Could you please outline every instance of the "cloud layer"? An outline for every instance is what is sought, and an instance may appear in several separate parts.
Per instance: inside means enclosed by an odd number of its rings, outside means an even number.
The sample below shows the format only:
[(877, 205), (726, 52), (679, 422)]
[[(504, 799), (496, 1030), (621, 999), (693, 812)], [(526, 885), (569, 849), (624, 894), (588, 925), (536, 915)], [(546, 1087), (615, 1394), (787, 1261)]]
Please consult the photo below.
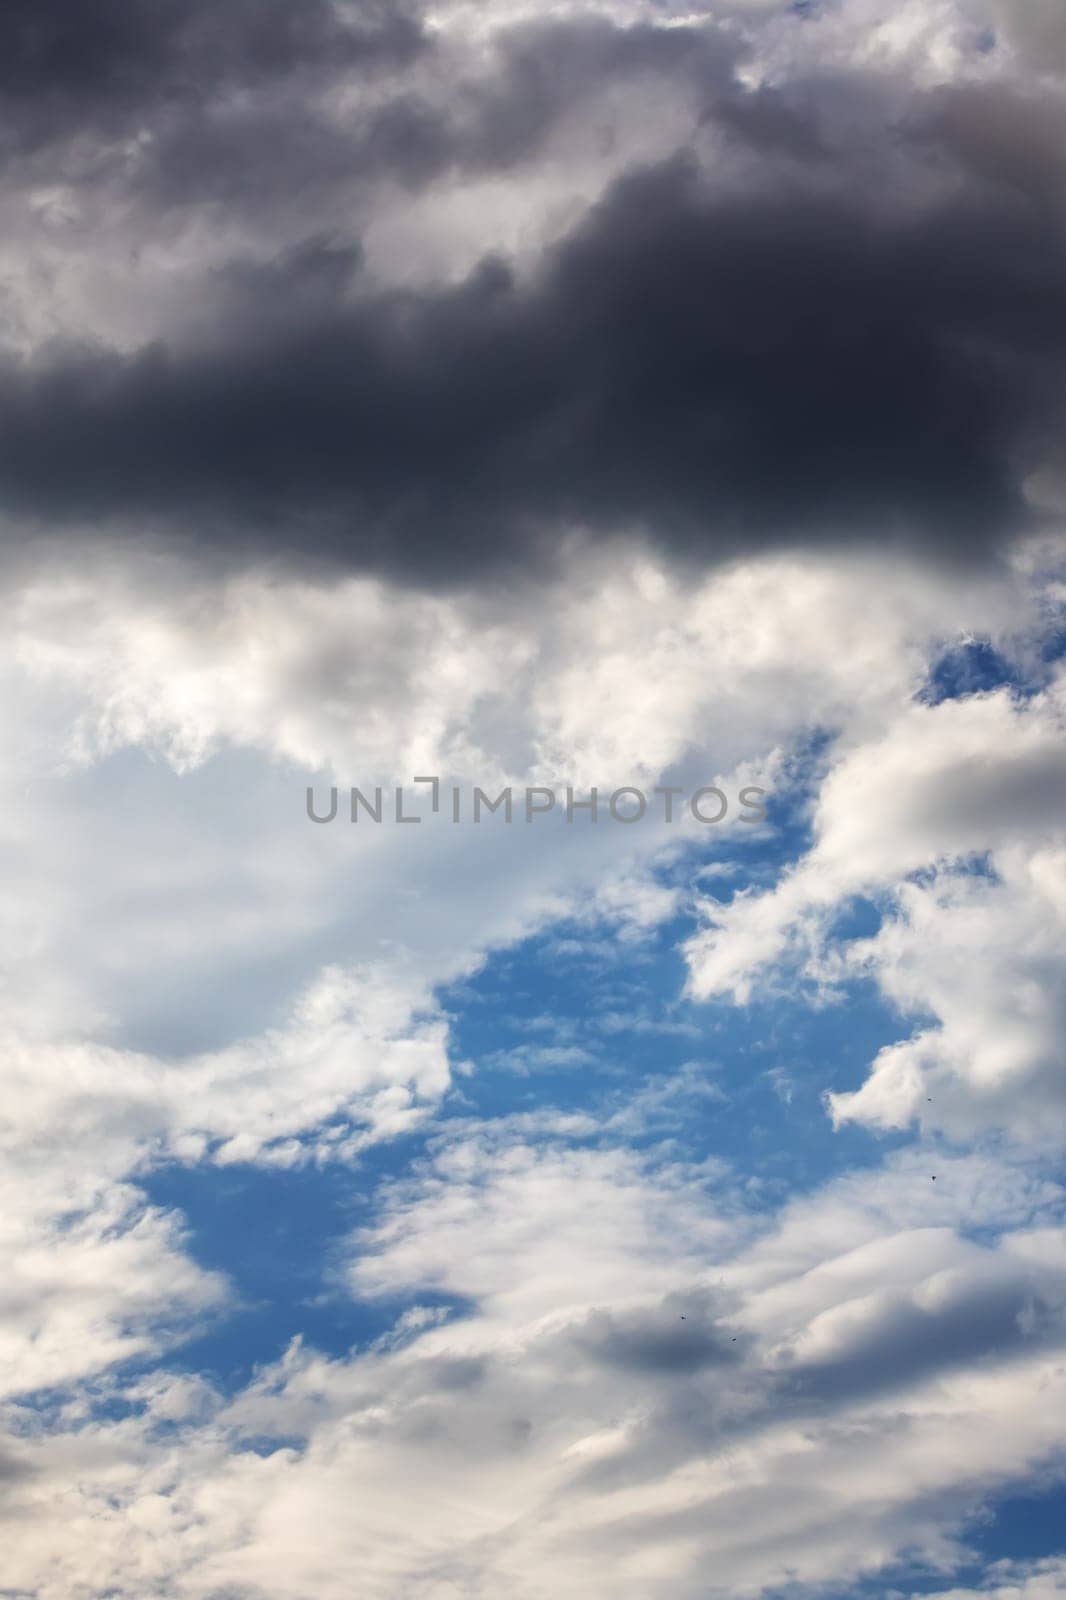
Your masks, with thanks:
[[(888, 35), (881, 53), (864, 48), (860, 4), (836, 17), (748, 13), (665, 22), (576, 13), (539, 23), (489, 11), (475, 45), (451, 19), (301, 0), (284, 14), (257, 2), (217, 11), (159, 6), (151, 21), (116, 8), (85, 33), (78, 7), (9, 11), (3, 92), (9, 108), (7, 352), (0, 361), (0, 501), (17, 526), (157, 528), (217, 551), (316, 556), (433, 583), (541, 563), (575, 527), (597, 537), (639, 531), (701, 562), (794, 541), (895, 541), (965, 563), (986, 560), (1039, 513), (1030, 485), (1058, 481), (1065, 312), (1059, 204), (1046, 179), (1064, 115), (1058, 83), (1027, 84), (1015, 54), (957, 16), (940, 31), (954, 72), (929, 79)], [(1041, 144), (1022, 134), (1023, 97), (1035, 91)]]

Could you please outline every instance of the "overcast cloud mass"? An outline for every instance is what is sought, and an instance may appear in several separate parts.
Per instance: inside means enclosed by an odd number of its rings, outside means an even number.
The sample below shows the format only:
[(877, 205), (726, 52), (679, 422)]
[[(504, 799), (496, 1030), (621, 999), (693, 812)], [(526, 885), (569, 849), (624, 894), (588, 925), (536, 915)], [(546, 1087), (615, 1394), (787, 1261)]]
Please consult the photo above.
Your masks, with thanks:
[[(0, 1597), (10, 1600), (1047, 1600), (1066, 1595), (1066, 1256), (1062, 1156), (1066, 1124), (1066, 11), (1058, 0), (605, 0), (540, 6), (521, 0), (10, 0), (0, 11)], [(384, 796), (382, 821), (350, 821), (350, 788)], [(650, 797), (638, 823), (610, 815), (621, 786)], [(713, 785), (727, 804), (714, 823), (688, 803)], [(515, 804), (473, 821), (474, 789)], [(528, 788), (559, 796), (527, 821)]]

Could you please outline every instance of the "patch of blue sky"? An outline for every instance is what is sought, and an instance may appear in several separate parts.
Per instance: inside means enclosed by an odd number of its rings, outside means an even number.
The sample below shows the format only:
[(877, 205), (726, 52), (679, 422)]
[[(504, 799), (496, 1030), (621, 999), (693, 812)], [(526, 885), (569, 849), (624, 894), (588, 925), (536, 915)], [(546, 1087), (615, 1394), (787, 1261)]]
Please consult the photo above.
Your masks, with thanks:
[(932, 885), (948, 871), (955, 877), (968, 877), (985, 879), (990, 883), (1000, 882), (1000, 877), (993, 854), (987, 851), (979, 851), (951, 858), (950, 866), (941, 861), (924, 866), (906, 875), (906, 881), (922, 886)]
[(1066, 1553), (1066, 1465), (1061, 1465), (1040, 1492), (1015, 1493), (988, 1500), (966, 1530), (966, 1542), (987, 1562), (1002, 1560), (1040, 1560)]
[[(658, 1149), (696, 1164), (712, 1160), (733, 1172), (744, 1205), (768, 1210), (846, 1170), (875, 1165), (907, 1136), (877, 1137), (852, 1126), (833, 1131), (822, 1100), (825, 1091), (856, 1089), (879, 1048), (911, 1032), (866, 980), (848, 983), (829, 998), (787, 989), (744, 1005), (688, 1000), (682, 944), (697, 926), (697, 910), (684, 896), (676, 916), (648, 933), (629, 939), (608, 923), (560, 922), (487, 958), (479, 972), (439, 994), (450, 1020), (455, 1089), (423, 1130), (363, 1152), (357, 1164), (283, 1168), (162, 1165), (142, 1180), (151, 1203), (179, 1210), (188, 1221), (190, 1254), (201, 1266), (225, 1272), (234, 1288), (237, 1305), (168, 1358), (168, 1365), (207, 1373), (227, 1390), (247, 1380), (256, 1366), (277, 1359), (295, 1336), (336, 1357), (381, 1338), (410, 1301), (355, 1302), (340, 1279), (340, 1259), (355, 1229), (372, 1221), (382, 1183), (406, 1174), (432, 1138), (463, 1123), (528, 1119), (532, 1139), (556, 1117), (570, 1118), (571, 1137), (628, 1144), (653, 1160)], [(683, 888), (771, 883), (808, 844), (803, 783), (773, 804), (772, 825), (756, 834), (716, 835), (669, 862), (663, 877)], [(857, 939), (874, 931), (879, 913), (871, 902), (855, 902), (839, 920), (838, 936)], [(820, 741), (811, 741), (809, 760), (819, 760)]]
[[(341, 1259), (354, 1231), (372, 1221), (383, 1182), (405, 1175), (430, 1138), (467, 1118), (486, 1123), (533, 1113), (581, 1117), (592, 1143), (621, 1142), (652, 1155), (665, 1145), (671, 1160), (718, 1161), (736, 1173), (736, 1190), (750, 1209), (769, 1209), (845, 1170), (878, 1163), (903, 1137), (876, 1138), (852, 1126), (833, 1131), (821, 1100), (824, 1090), (856, 1088), (877, 1048), (906, 1032), (868, 984), (854, 984), (834, 1003), (814, 1008), (775, 997), (743, 1007), (684, 999), (684, 966), (676, 945), (691, 925), (682, 917), (632, 948), (564, 925), (491, 958), (473, 979), (443, 997), (452, 1017), (452, 1059), (471, 1064), (437, 1118), (419, 1133), (364, 1151), (357, 1164), (273, 1168), (166, 1164), (142, 1180), (151, 1203), (177, 1209), (187, 1221), (189, 1254), (203, 1267), (226, 1273), (237, 1303), (168, 1355), (167, 1367), (207, 1375), (226, 1392), (238, 1388), (259, 1365), (278, 1359), (295, 1336), (337, 1358), (386, 1334), (411, 1299), (356, 1300), (341, 1281)], [(450, 1303), (419, 1291), (418, 1304)]]
[(973, 639), (947, 649), (933, 664), (918, 698), (931, 705), (983, 693), (1004, 687), (1020, 690), (1025, 687), (1025, 680), (1018, 668), (986, 640)]
[[(980, 1590), (987, 1583), (994, 1589), (1009, 1581), (1005, 1573), (993, 1571), (998, 1563), (1032, 1564), (1066, 1555), (1066, 1482), (1061, 1471), (1050, 1472), (1043, 1489), (994, 1494), (959, 1506), (955, 1535), (959, 1543), (959, 1558), (946, 1572), (906, 1561), (867, 1579), (858, 1579), (826, 1592), (823, 1600), (910, 1600), (911, 1596), (936, 1595), (958, 1588)], [(786, 1600), (787, 1591), (781, 1591), (766, 1600)]]
[(848, 984), (831, 999), (814, 1004), (776, 993), (741, 1007), (725, 1002), (695, 1002), (684, 997), (686, 970), (679, 946), (695, 924), (689, 914), (679, 916), (638, 944), (586, 938), (581, 928), (558, 927), (491, 961), (450, 1000), (455, 1056), (472, 1064), (449, 1114), (489, 1119), (551, 1108), (590, 1119), (590, 1139), (621, 1137), (641, 1149), (667, 1138), (690, 1159), (724, 1160), (770, 1205), (797, 1189), (816, 1185), (841, 1170), (882, 1160), (888, 1142), (849, 1127), (834, 1133), (822, 1102), (825, 1091), (856, 1089), (878, 1048), (911, 1032), (865, 980)]
[(1034, 645), (1014, 660), (986, 639), (975, 638), (959, 643), (944, 651), (933, 663), (918, 696), (922, 702), (931, 705), (1006, 688), (1019, 699), (1031, 697), (1045, 686), (1049, 672), (1066, 654), (1066, 628), (1058, 615), (1047, 619), (1047, 626)]
[(1040, 652), (1040, 660), (1047, 665), (1051, 665), (1060, 661), (1066, 656), (1066, 624), (1059, 623), (1048, 630), (1041, 641)]
[[(152, 1203), (179, 1210), (187, 1222), (187, 1253), (203, 1268), (224, 1273), (235, 1291), (233, 1304), (166, 1355), (168, 1369), (205, 1375), (226, 1394), (247, 1383), (257, 1367), (278, 1359), (296, 1337), (334, 1359), (365, 1349), (390, 1331), (411, 1298), (355, 1299), (343, 1283), (343, 1265), (353, 1233), (371, 1223), (382, 1180), (399, 1176), (425, 1147), (424, 1137), (410, 1136), (363, 1152), (355, 1165), (298, 1166), (283, 1170), (240, 1164), (227, 1166), (164, 1164), (141, 1182)], [(437, 1293), (419, 1292), (418, 1305), (456, 1309), (459, 1303)]]

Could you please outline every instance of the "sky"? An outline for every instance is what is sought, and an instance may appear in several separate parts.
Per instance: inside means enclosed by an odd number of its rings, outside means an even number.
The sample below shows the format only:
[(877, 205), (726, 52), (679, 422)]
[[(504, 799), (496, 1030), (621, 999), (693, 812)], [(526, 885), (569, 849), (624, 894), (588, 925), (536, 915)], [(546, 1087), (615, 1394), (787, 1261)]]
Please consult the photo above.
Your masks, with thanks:
[(0, 1598), (12, 1600), (1041, 1600), (1066, 1595), (1066, 1079), (1066, 14), (1059, 0), (426, 0), (6, 0), (0, 26)]

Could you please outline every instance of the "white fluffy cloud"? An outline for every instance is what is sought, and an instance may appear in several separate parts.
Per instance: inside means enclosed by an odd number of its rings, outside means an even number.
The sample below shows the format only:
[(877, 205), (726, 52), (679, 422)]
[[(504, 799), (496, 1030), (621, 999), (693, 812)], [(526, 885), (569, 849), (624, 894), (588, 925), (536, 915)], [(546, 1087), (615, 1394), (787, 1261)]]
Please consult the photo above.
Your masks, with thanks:
[(995, 1563), (986, 1574), (986, 1579), (979, 1588), (954, 1588), (936, 1593), (930, 1600), (1001, 1600), (1055, 1600), (1066, 1592), (1066, 1563), (1058, 1558), (1032, 1563), (1005, 1561)]
[[(972, 1132), (990, 1123), (1032, 1135), (1061, 1117), (1062, 973), (1066, 774), (1063, 704), (1065, 679), (1059, 675), (1045, 692), (1020, 703), (1005, 690), (934, 705), (906, 705), (879, 734), (857, 743), (832, 765), (815, 802), (813, 846), (770, 892), (745, 892), (725, 906), (707, 904), (707, 926), (688, 944), (692, 990), (700, 997), (729, 994), (743, 1003), (758, 981), (782, 966), (823, 983), (859, 975), (872, 976), (905, 1016), (935, 1019), (907, 1041), (884, 1049), (861, 1092), (832, 1097), (834, 1116), (902, 1128), (916, 1118), (955, 1132)], [(840, 948), (831, 941), (833, 919), (858, 895), (881, 899), (887, 914), (878, 935)]]
[[(147, 1162), (351, 1160), (368, 1143), (424, 1126), (451, 1086), (447, 1023), (435, 992), (507, 944), (561, 916), (623, 927), (635, 942), (686, 899), (653, 875), (679, 841), (722, 837), (691, 822), (642, 828), (311, 826), (302, 811), (306, 783), (391, 782), (425, 771), (485, 784), (752, 781), (785, 788), (818, 737), (812, 848), (776, 888), (716, 908), (719, 927), (690, 948), (694, 986), (740, 996), (766, 966), (797, 956), (818, 989), (868, 974), (906, 1011), (936, 1019), (880, 1060), (865, 1090), (832, 1103), (835, 1116), (897, 1126), (915, 1111), (936, 1126), (1040, 1132), (1057, 1043), (1061, 733), (1057, 682), (1022, 704), (1001, 693), (930, 707), (913, 700), (940, 651), (976, 629), (1031, 666), (1051, 588), (1029, 565), (966, 585), (902, 564), (763, 557), (691, 583), (636, 550), (614, 571), (576, 546), (567, 573), (516, 601), (412, 595), (371, 579), (336, 585), (237, 573), (211, 583), (174, 557), (8, 577), (6, 822), (4, 1158), (17, 1190), (37, 1197), (0, 1241), (10, 1293), (8, 1580), (38, 1600), (226, 1592), (388, 1595), (699, 1594), (711, 1547), (730, 1595), (879, 1571), (908, 1548), (950, 1565), (962, 1514), (1001, 1483), (1025, 1480), (1053, 1452), (1062, 1269), (1046, 1191), (1022, 1169), (939, 1158), (935, 1190), (922, 1155), (847, 1181), (770, 1221), (747, 1211), (720, 1170), (655, 1165), (627, 1149), (584, 1147), (503, 1127), (444, 1142), (353, 1251), (349, 1291), (410, 1304), (391, 1339), (344, 1362), (299, 1348), (229, 1402), (196, 1378), (120, 1376), (127, 1357), (157, 1357), (192, 1324), (225, 1308), (227, 1287), (188, 1262), (178, 1219), (146, 1211), (134, 1185)], [(822, 935), (855, 893), (878, 895), (892, 912), (877, 936), (839, 948)], [(20, 1395), (59, 1385), (58, 1411), (31, 1444)], [(93, 1386), (112, 1385), (131, 1414), (119, 1423), (93, 1412)]]
[[(7, 823), (11, 894), (1, 922), (10, 1006), (22, 1024), (183, 1051), (281, 1024), (295, 997), (325, 965), (414, 967), (425, 986), (460, 975), (482, 951), (590, 901), (637, 925), (672, 907), (647, 880), (648, 863), (674, 840), (721, 836), (691, 823), (597, 826), (471, 827), (309, 826), (303, 812), (305, 786), (395, 784), (425, 772), (481, 784), (593, 785), (722, 782), (733, 802), (745, 781), (773, 788), (796, 741), (829, 728), (847, 745), (883, 727), (906, 706), (940, 644), (976, 627), (999, 637), (1024, 634), (1033, 624), (1028, 575), (964, 587), (913, 569), (797, 558), (761, 559), (691, 584), (638, 553), (615, 569), (579, 551), (561, 578), (514, 601), (462, 595), (428, 598), (364, 578), (331, 585), (250, 573), (217, 580), (174, 559), (115, 556), (88, 571), (72, 556), (63, 576), (8, 574)], [(880, 597), (873, 624), (862, 609), (872, 586)]]
[(221, 1278), (197, 1269), (185, 1255), (180, 1218), (147, 1207), (134, 1187), (63, 1179), (63, 1173), (35, 1174), (34, 1163), (5, 1163), (0, 1251), (4, 1285), (0, 1295), (0, 1402), (36, 1391), (63, 1387), (87, 1379), (120, 1362), (162, 1353), (182, 1332), (225, 1304), (226, 1290)]
[[(561, 1133), (531, 1140), (500, 1124), (448, 1139), (428, 1167), (396, 1187), (379, 1221), (353, 1245), (352, 1288), (409, 1300), (393, 1336), (342, 1362), (297, 1346), (229, 1403), (184, 1380), (142, 1385), (136, 1420), (57, 1432), (41, 1450), (42, 1484), (15, 1481), (4, 1537), (15, 1585), (48, 1599), (106, 1588), (120, 1595), (247, 1593), (251, 1595), (483, 1596), (754, 1595), (785, 1583), (842, 1583), (885, 1572), (904, 1556), (947, 1569), (962, 1559), (964, 1519), (989, 1495), (1053, 1458), (1059, 1440), (1066, 1263), (1055, 1189), (1022, 1171), (973, 1158), (944, 1162), (936, 1191), (913, 1153), (865, 1176), (853, 1175), (773, 1216), (748, 1213), (732, 1196), (732, 1174), (670, 1165), (623, 1150), (572, 1145)], [(69, 1496), (76, 1515), (62, 1530), (26, 1516), (43, 1488)], [(92, 1565), (77, 1547), (91, 1533)], [(983, 1223), (983, 1244), (965, 1235)]]

